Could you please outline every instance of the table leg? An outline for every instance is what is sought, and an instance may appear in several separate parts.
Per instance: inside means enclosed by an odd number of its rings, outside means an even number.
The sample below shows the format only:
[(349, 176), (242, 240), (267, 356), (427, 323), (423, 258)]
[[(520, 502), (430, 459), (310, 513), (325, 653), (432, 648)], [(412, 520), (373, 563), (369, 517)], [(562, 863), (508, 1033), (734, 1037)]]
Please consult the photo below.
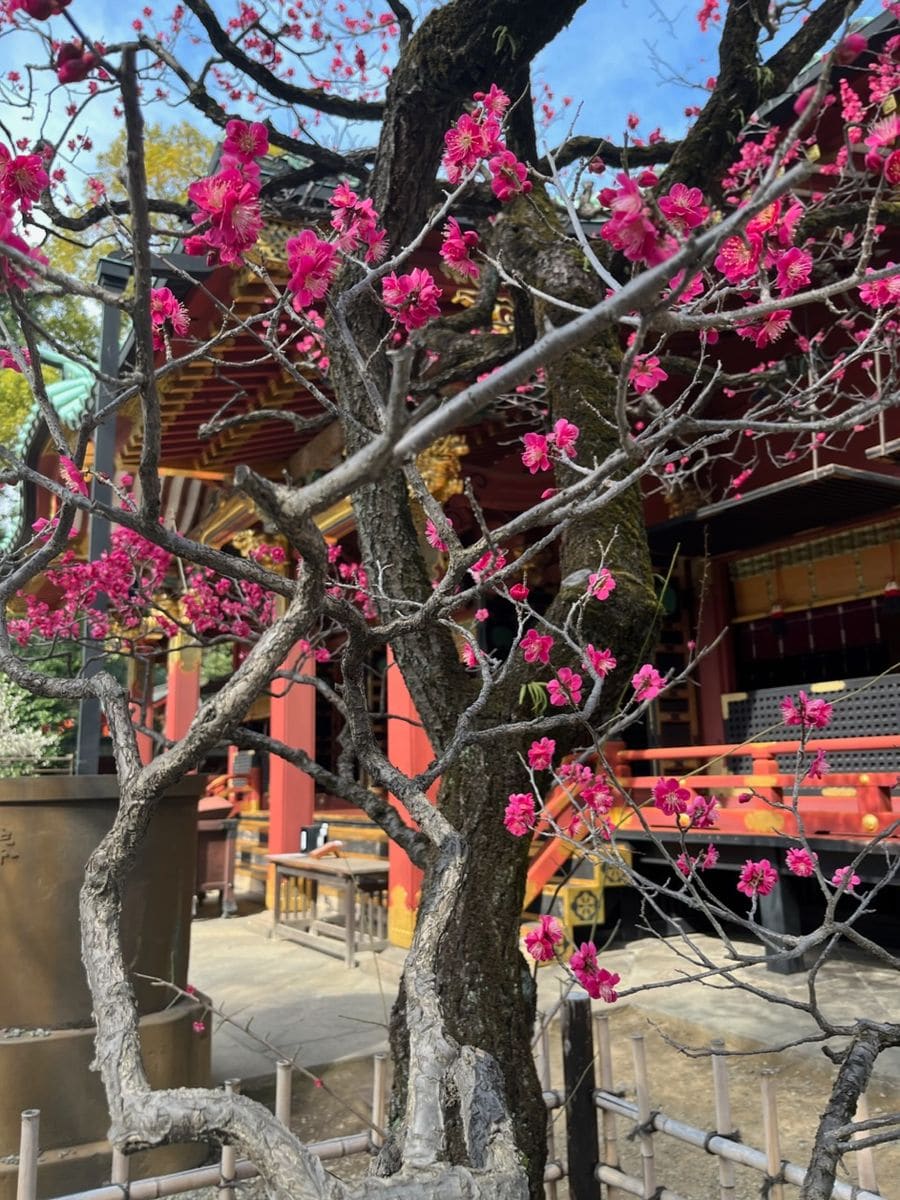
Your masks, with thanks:
[(346, 884), (346, 902), (347, 908), (345, 925), (346, 947), (346, 964), (348, 968), (353, 968), (356, 964), (355, 952), (356, 948), (356, 887), (354, 877), (348, 876)]
[(278, 864), (275, 864), (274, 889), (273, 925), (270, 936), (274, 936), (280, 923), (281, 909), (281, 882), (282, 882)]

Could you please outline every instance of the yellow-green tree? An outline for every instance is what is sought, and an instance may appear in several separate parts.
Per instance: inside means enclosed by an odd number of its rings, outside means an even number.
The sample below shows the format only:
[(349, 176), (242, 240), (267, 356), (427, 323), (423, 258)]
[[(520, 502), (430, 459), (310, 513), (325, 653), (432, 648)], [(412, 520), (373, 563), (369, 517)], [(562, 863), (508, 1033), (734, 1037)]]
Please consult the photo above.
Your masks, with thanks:
[[(148, 194), (156, 199), (186, 202), (188, 184), (207, 174), (216, 142), (190, 122), (184, 120), (169, 127), (156, 123), (147, 124), (145, 131), (146, 173)], [(85, 235), (68, 235), (65, 240), (59, 239), (45, 249), (54, 265), (80, 278), (93, 278), (100, 258), (115, 251), (120, 245), (120, 238), (127, 227), (127, 219), (118, 218), (97, 224)], [(126, 142), (124, 127), (108, 148), (98, 156), (96, 168), (92, 177), (102, 183), (109, 199), (118, 200), (127, 198), (125, 168)], [(153, 218), (156, 229), (169, 229), (175, 234), (185, 229), (177, 218), (161, 215)]]

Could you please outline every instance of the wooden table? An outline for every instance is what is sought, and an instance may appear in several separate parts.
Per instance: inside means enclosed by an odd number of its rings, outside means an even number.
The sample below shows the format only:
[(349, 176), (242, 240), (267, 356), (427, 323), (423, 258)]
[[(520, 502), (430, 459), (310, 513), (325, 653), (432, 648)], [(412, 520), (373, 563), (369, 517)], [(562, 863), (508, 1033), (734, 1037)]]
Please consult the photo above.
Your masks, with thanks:
[[(388, 875), (387, 865), (361, 856), (348, 856), (313, 858), (303, 854), (274, 854), (266, 857), (275, 865), (275, 898), (272, 932), (345, 960), (347, 967), (356, 966), (356, 951), (363, 949), (381, 950), (386, 944), (387, 909), (385, 903)], [(319, 915), (319, 884), (337, 890), (343, 900), (343, 912), (328, 920)], [(301, 881), (302, 886), (293, 888), (286, 899), (284, 893), (289, 880)]]

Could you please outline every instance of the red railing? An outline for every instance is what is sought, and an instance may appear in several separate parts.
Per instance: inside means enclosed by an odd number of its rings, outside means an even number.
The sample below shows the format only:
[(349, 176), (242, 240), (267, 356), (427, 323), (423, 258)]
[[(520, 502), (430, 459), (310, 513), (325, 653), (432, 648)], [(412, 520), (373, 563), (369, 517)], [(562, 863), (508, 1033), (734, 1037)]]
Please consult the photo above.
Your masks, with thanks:
[[(675, 817), (666, 815), (649, 802), (659, 775), (676, 776), (693, 791), (719, 797), (719, 814), (714, 828), (703, 833), (737, 835), (749, 838), (797, 833), (798, 819), (792, 805), (796, 774), (781, 769), (774, 755), (798, 753), (801, 743), (797, 740), (776, 741), (631, 750), (608, 744), (606, 754), (620, 784), (640, 807), (644, 823), (658, 831), (675, 830)], [(900, 817), (900, 798), (892, 797), (892, 790), (900, 786), (900, 771), (825, 771), (816, 779), (801, 779), (797, 809), (807, 837), (817, 840), (834, 838), (864, 841), (891, 827)], [(571, 841), (545, 837), (529, 866), (525, 906), (535, 898), (575, 851)], [(821, 749), (827, 758), (829, 752), (900, 751), (900, 735), (809, 739), (799, 771), (805, 771), (811, 755)], [(549, 796), (534, 834), (539, 838), (551, 828), (549, 818), (565, 828), (576, 815), (569, 790), (557, 786)], [(627, 806), (613, 809), (612, 822), (623, 833), (642, 828), (641, 819)], [(728, 757), (751, 757), (751, 771), (741, 774), (709, 771), (709, 767)], [(652, 775), (635, 775), (631, 764), (659, 763), (666, 770)], [(676, 765), (686, 761), (704, 764), (679, 776)], [(751, 798), (742, 803), (738, 797), (749, 794)], [(896, 839), (900, 834), (895, 830), (888, 835)]]

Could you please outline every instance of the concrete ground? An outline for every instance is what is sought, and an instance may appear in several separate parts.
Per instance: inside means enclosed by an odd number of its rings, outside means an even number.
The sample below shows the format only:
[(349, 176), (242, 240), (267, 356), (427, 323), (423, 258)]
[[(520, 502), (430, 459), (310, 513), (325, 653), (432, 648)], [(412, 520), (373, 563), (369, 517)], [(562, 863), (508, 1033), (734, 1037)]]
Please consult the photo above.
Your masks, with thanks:
[[(193, 923), (190, 982), (209, 997), (221, 1015), (211, 1017), (213, 1076), (218, 1083), (227, 1078), (258, 1079), (271, 1074), (278, 1057), (292, 1058), (304, 1067), (368, 1056), (387, 1047), (388, 1015), (396, 994), (404, 954), (396, 949), (362, 954), (358, 968), (350, 970), (340, 960), (289, 941), (270, 938), (271, 914), (260, 911), (226, 920), (203, 916)], [(694, 981), (663, 988), (660, 983), (696, 973), (676, 952), (682, 943), (649, 938), (604, 952), (601, 964), (621, 975), (619, 1007), (627, 1004), (649, 1016), (674, 1017), (696, 1029), (698, 1046), (720, 1036), (733, 1045), (744, 1042), (778, 1046), (811, 1032), (815, 1026), (805, 1014), (785, 1005), (773, 1005), (738, 989)], [(900, 1018), (896, 974), (878, 964), (843, 955), (822, 969), (818, 986), (821, 1005), (834, 1020), (864, 1015), (875, 1020)], [(747, 976), (753, 984), (802, 1002), (807, 998), (806, 975), (778, 976), (758, 967)], [(546, 1013), (555, 1008), (569, 983), (562, 969), (554, 965), (538, 970), (540, 1009)], [(875, 1072), (891, 1084), (900, 1084), (900, 1049), (881, 1054)], [(723, 961), (712, 938), (695, 936), (705, 952)], [(821, 1058), (821, 1049), (813, 1043), (802, 1052)]]

